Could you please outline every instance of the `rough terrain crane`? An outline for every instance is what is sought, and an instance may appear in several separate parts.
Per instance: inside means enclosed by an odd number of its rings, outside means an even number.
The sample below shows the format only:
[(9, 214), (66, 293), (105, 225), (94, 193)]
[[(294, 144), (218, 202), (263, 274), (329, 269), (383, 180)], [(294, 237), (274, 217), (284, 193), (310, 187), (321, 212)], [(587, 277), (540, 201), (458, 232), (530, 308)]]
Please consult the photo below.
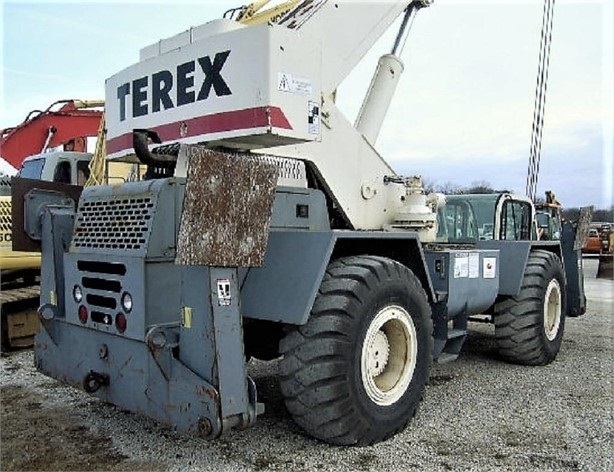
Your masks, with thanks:
[[(140, 61), (106, 80), (109, 157), (139, 160), (149, 166), (149, 181), (85, 188), (76, 208), (62, 192), (43, 192), (24, 182), (15, 182), (24, 203), (24, 231), (16, 237), (23, 248), (42, 245), (43, 263), (39, 332), (34, 346), (37, 369), (127, 410), (144, 414), (177, 429), (212, 439), (230, 429), (251, 426), (262, 409), (246, 358), (280, 359), (280, 385), (289, 413), (309, 434), (333, 444), (373, 444), (406, 428), (423, 395), (431, 363), (456, 359), (467, 335), (469, 317), (485, 313), (493, 322), (501, 356), (517, 364), (542, 365), (554, 361), (560, 348), (566, 316), (582, 314), (568, 289), (579, 281), (565, 259), (561, 242), (538, 240), (534, 206), (528, 198), (498, 194), (476, 206), (424, 193), (420, 177), (397, 176), (373, 146), (403, 66), (398, 56), (411, 18), (431, 1), (361, 3), (319, 0), (301, 3), (275, 22), (249, 26), (227, 19), (213, 21), (141, 49)], [(339, 112), (333, 99), (336, 88), (384, 31), (401, 15), (405, 15), (392, 53), (381, 58), (355, 127)]]

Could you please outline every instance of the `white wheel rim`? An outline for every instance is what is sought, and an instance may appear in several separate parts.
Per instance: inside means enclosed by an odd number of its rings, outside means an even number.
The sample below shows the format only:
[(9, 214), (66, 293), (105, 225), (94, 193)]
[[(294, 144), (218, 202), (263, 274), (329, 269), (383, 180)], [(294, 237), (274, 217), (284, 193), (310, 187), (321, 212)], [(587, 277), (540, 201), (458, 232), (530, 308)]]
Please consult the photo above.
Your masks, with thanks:
[(544, 309), (544, 328), (546, 336), (550, 341), (555, 339), (559, 330), (561, 319), (561, 292), (559, 283), (556, 279), (552, 279), (548, 285), (545, 296)]
[(363, 386), (369, 398), (375, 403), (382, 406), (388, 406), (399, 400), (406, 391), (412, 379), (416, 364), (418, 346), (416, 331), (412, 318), (404, 308), (396, 305), (389, 305), (380, 310), (371, 323), (368, 329), (362, 346), (361, 363), (361, 375)]

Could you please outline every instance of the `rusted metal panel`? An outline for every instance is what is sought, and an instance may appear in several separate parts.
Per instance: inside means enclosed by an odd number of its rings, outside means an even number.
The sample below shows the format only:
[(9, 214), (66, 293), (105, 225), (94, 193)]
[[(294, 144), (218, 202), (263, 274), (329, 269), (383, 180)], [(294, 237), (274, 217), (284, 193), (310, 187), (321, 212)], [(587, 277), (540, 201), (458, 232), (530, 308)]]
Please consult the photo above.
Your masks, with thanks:
[(580, 250), (586, 243), (588, 237), (588, 233), (592, 219), (593, 207), (584, 207), (580, 208), (579, 216), (577, 221), (576, 234), (573, 249), (576, 250)]
[(84, 187), (73, 185), (37, 180), (13, 177), (11, 181), (12, 193), (12, 234), (13, 250), (18, 251), (41, 252), (40, 242), (29, 237), (25, 230), (24, 198), (30, 190), (36, 189), (56, 191), (64, 194), (75, 202), (75, 208)]
[(204, 147), (190, 146), (188, 152), (189, 168), (178, 239), (177, 263), (187, 265), (205, 265), (221, 267), (258, 267), (263, 264), (267, 243), (278, 172), (277, 167), (253, 157), (210, 150)]

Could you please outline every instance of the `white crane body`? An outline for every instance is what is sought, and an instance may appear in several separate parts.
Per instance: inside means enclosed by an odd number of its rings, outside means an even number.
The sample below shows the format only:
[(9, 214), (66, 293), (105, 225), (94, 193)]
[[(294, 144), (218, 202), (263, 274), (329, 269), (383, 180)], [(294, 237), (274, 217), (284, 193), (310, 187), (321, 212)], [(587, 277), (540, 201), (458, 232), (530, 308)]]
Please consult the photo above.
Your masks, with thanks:
[[(299, 159), (311, 164), (350, 228), (381, 230), (395, 223), (399, 213), (413, 197), (407, 194), (404, 183), (384, 181), (395, 173), (373, 146), (402, 71), (402, 62), (390, 53), (382, 58), (367, 101), (362, 109), (357, 130), (334, 104), (332, 97), (338, 86), (391, 24), (412, 2), (379, 2), (367, 3), (315, 1), (300, 5), (275, 24), (264, 24), (248, 27), (223, 19), (205, 24), (142, 49), (140, 62), (111, 77), (106, 83), (108, 136), (107, 151), (110, 158), (120, 158), (133, 152), (132, 133), (134, 129), (146, 129), (156, 134), (158, 143), (202, 143)], [(421, 214), (432, 214), (426, 221), (419, 215), (409, 226), (414, 230), (425, 230), (424, 238), (433, 227), (433, 207), (425, 207)]]

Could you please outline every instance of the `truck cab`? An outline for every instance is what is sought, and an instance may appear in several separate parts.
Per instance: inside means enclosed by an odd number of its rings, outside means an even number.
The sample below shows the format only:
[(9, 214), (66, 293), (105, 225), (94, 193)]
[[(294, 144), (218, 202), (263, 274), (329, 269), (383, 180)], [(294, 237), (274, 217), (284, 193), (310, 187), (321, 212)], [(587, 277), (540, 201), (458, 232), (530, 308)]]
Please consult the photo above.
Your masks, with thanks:
[(89, 164), (93, 154), (91, 153), (64, 151), (57, 151), (39, 154), (31, 156), (25, 159), (19, 172), (18, 176), (22, 178), (34, 179), (83, 186), (90, 175)]

